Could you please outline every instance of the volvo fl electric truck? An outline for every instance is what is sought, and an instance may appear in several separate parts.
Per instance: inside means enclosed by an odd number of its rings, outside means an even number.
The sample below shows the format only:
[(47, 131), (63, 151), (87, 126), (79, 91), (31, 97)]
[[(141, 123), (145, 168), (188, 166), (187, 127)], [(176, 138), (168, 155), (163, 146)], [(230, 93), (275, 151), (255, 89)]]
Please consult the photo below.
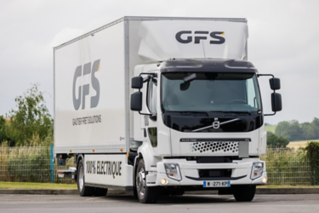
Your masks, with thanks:
[[(237, 201), (252, 201), (257, 186), (267, 183), (266, 164), (258, 158), (266, 153), (266, 133), (264, 129), (264, 116), (274, 114), (282, 109), (281, 96), (276, 92), (280, 87), (280, 80), (269, 74), (261, 74), (248, 58), (247, 47), (248, 33), (247, 20), (242, 18), (187, 18), (165, 17), (124, 17), (54, 48), (55, 153), (59, 161), (72, 157), (77, 165), (75, 169), (57, 171), (61, 177), (71, 173), (76, 181), (80, 196), (106, 195), (108, 189), (130, 190), (141, 203), (153, 203), (160, 196), (182, 195), (187, 190), (218, 190), (220, 194), (233, 194)], [(263, 109), (260, 89), (258, 79), (269, 78), (270, 87), (274, 92), (270, 95), (273, 114), (265, 114)]]

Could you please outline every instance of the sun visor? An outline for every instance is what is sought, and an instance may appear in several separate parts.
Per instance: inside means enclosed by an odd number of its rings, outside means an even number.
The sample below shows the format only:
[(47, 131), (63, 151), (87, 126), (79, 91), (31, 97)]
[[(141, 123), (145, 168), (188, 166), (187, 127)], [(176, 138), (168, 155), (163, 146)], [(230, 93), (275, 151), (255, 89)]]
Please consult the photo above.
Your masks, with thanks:
[(217, 21), (192, 21), (183, 20), (179, 21), (145, 21), (140, 24), (139, 35), (141, 40), (138, 54), (143, 61), (148, 62), (162, 61), (171, 58), (210, 58), (233, 59), (242, 60), (247, 58), (247, 48), (248, 30), (247, 23), (243, 22)]

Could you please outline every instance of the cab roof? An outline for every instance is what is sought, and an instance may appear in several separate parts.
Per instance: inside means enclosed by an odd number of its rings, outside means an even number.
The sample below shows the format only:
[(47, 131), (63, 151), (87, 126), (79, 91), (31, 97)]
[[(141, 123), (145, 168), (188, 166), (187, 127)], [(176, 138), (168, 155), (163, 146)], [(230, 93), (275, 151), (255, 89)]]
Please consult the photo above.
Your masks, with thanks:
[(162, 62), (160, 69), (161, 73), (174, 72), (217, 72), (238, 73), (258, 73), (257, 69), (254, 66), (251, 62), (247, 61), (240, 60), (218, 59), (211, 59), (172, 59)]

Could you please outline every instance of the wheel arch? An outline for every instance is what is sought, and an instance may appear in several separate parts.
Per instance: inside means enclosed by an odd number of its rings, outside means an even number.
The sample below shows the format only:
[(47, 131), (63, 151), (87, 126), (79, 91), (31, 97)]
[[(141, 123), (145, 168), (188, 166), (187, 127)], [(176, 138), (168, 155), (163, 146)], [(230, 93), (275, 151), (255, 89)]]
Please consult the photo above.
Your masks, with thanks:
[(78, 175), (78, 170), (79, 162), (80, 160), (84, 160), (84, 154), (80, 154), (76, 155), (76, 169), (75, 173), (74, 180), (77, 181)]

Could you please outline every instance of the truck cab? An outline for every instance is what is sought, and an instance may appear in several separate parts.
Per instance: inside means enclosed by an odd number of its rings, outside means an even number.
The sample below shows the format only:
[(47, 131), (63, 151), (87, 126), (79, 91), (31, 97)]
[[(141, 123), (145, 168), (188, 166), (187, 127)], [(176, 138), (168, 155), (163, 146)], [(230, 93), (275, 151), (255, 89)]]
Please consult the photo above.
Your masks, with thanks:
[[(134, 137), (131, 142), (132, 151), (136, 150), (135, 168), (136, 174), (135, 184), (138, 197), (143, 202), (151, 202), (156, 192), (161, 189), (168, 192), (177, 191), (182, 193), (186, 190), (198, 190), (210, 188), (217, 188), (221, 194), (233, 194), (238, 201), (250, 201), (254, 197), (256, 185), (267, 184), (267, 175), (265, 162), (260, 160), (259, 156), (266, 153), (266, 145), (267, 135), (264, 129), (264, 117), (258, 80), (259, 74), (257, 70), (251, 62), (245, 61), (221, 59), (173, 59), (153, 64), (137, 66), (134, 71), (136, 75), (131, 82), (132, 88), (139, 90), (131, 95), (131, 110), (135, 111), (134, 116)], [(273, 90), (272, 99), (274, 112), (281, 110), (281, 96)], [(271, 87), (275, 80), (278, 84), (279, 79), (271, 78)]]

